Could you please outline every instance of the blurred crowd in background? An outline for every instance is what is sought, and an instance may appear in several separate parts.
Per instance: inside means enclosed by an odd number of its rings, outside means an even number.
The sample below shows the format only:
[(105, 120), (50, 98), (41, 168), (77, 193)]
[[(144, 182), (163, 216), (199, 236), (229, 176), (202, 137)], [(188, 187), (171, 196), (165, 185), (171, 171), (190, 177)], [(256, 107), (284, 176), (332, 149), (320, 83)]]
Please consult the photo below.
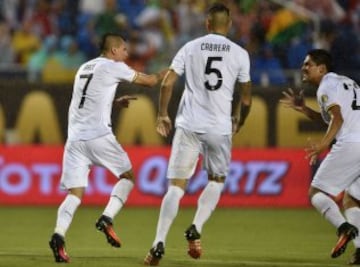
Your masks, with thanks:
[[(121, 33), (128, 42), (130, 55), (127, 63), (138, 71), (152, 72), (168, 66), (175, 53), (184, 43), (205, 33), (204, 21), (206, 8), (215, 1), (206, 0), (32, 0), (0, 0), (0, 72), (24, 71), (26, 79), (31, 82), (72, 82), (75, 71), (85, 61), (99, 55), (98, 43), (102, 34), (109, 31)], [(307, 51), (312, 48), (323, 48), (331, 51), (334, 58), (335, 71), (349, 75), (359, 80), (360, 56), (360, 0), (224, 0), (230, 9), (233, 17), (233, 26), (229, 38), (246, 48), (250, 53), (252, 65), (251, 75), (254, 84), (266, 86), (301, 82), (297, 74)]]

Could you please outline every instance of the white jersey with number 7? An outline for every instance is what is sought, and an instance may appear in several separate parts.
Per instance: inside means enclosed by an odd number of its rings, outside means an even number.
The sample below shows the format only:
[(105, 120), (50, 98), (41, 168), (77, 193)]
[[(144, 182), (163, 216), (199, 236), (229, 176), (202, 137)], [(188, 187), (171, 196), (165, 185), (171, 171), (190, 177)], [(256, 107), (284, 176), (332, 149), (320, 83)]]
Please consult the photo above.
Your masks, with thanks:
[(68, 141), (90, 140), (107, 134), (112, 133), (111, 122), (111, 113), (113, 102), (118, 84), (123, 81), (132, 82), (136, 76), (136, 72), (123, 62), (117, 62), (103, 57), (99, 57), (86, 62), (81, 66), (76, 74), (73, 89), (73, 93), (68, 116)]

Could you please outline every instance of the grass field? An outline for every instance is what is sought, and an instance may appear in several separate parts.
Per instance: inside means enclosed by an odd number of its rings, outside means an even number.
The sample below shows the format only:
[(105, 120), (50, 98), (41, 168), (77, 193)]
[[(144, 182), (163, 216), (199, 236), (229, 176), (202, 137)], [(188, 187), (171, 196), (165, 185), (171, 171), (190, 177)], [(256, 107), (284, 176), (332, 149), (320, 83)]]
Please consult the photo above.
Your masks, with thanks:
[[(186, 243), (183, 236), (183, 231), (190, 223), (195, 209), (181, 209), (169, 234), (166, 246), (166, 255), (159, 265), (169, 267), (246, 267), (326, 267), (345, 266), (353, 250), (353, 244), (349, 245), (347, 252), (337, 259), (331, 259), (329, 255), (332, 247), (336, 243), (335, 229), (311, 209), (217, 209), (203, 229), (202, 243), (204, 252), (202, 258), (198, 260), (193, 260), (186, 255)], [(123, 247), (119, 249), (112, 248), (106, 243), (103, 235), (95, 230), (94, 223), (103, 209), (97, 207), (81, 207), (76, 214), (66, 239), (67, 251), (71, 258), (70, 266), (93, 267), (123, 267), (142, 266), (142, 261), (153, 241), (158, 213), (158, 208), (125, 208), (118, 216), (115, 221), (115, 227), (122, 240)], [(56, 213), (56, 207), (0, 207), (0, 267), (33, 267), (58, 266), (53, 261), (52, 255), (48, 245), (48, 241), (53, 229)]]

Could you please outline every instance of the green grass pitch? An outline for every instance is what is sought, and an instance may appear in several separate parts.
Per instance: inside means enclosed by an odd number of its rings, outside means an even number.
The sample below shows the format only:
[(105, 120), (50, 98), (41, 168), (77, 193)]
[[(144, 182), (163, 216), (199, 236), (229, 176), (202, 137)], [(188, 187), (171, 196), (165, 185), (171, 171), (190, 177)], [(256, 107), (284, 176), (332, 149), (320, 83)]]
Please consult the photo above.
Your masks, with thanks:
[[(336, 240), (335, 229), (312, 209), (252, 209), (246, 208), (230, 209), (218, 208), (203, 229), (202, 238), (203, 254), (200, 260), (193, 260), (186, 253), (186, 244), (183, 233), (192, 220), (195, 210), (191, 208), (181, 208), (168, 236), (165, 255), (159, 266), (168, 267), (277, 267), (330, 267), (345, 266), (354, 248), (350, 243), (345, 254), (336, 259), (330, 259), (330, 251)], [(142, 266), (142, 261), (153, 241), (159, 209), (155, 208), (135, 208), (125, 207), (115, 220), (115, 228), (123, 243), (122, 248), (116, 249), (107, 244), (102, 233), (97, 232), (94, 226), (95, 221), (102, 211), (101, 207), (80, 207), (66, 236), (66, 247), (71, 259), (69, 266), (94, 267), (123, 267)], [(47, 242), (53, 230), (57, 207), (8, 207), (0, 206), (0, 267), (38, 267), (59, 266), (54, 261)]]

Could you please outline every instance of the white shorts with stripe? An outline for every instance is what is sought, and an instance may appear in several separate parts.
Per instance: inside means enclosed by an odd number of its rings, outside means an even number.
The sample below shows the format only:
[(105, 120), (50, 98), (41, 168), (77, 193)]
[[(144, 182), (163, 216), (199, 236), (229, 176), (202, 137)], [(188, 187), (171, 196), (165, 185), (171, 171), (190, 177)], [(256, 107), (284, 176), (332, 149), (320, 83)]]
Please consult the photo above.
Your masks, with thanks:
[(129, 171), (132, 167), (127, 154), (118, 142), (113, 134), (109, 134), (95, 139), (84, 141), (74, 141), (66, 143), (63, 158), (63, 167), (61, 181), (60, 183), (62, 188), (67, 189), (79, 187), (87, 187), (88, 183), (88, 177), (91, 166), (95, 165), (97, 166), (101, 166), (107, 169), (114, 175), (119, 178), (122, 173)]
[(203, 167), (209, 175), (220, 176), (227, 176), (231, 157), (231, 146), (232, 144), (231, 135), (222, 135), (206, 133), (205, 134), (195, 133), (179, 127), (176, 130), (173, 140), (167, 175), (169, 179), (177, 178), (184, 179), (190, 179), (194, 173), (200, 154), (203, 154)]
[(360, 201), (360, 143), (335, 143), (321, 164), (315, 175), (311, 185), (333, 196), (336, 196), (345, 190), (352, 196)]

